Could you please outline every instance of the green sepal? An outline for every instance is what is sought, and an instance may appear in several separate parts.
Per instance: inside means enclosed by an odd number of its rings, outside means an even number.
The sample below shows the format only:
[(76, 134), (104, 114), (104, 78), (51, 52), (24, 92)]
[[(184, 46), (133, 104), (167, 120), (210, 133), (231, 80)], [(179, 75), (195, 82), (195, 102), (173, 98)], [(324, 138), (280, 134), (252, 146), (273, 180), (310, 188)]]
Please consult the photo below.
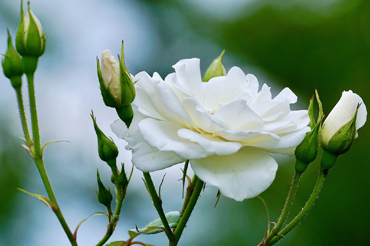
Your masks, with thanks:
[(318, 113), (319, 112), (317, 120), (317, 122), (322, 121), (324, 118), (324, 113), (322, 103), (319, 97), (318, 91), (316, 87), (315, 89), (315, 92), (316, 98), (318, 105), (319, 109)]
[(97, 71), (99, 82), (101, 94), (103, 98), (103, 100), (106, 106), (115, 108), (120, 106), (115, 100), (105, 86), (104, 81), (102, 77), (100, 63), (98, 57), (97, 60)]
[(304, 163), (308, 164), (315, 160), (318, 152), (319, 142), (319, 131), (322, 120), (321, 119), (314, 127), (310, 132), (306, 133), (306, 135), (302, 142), (296, 147), (295, 152), (296, 159)]
[(125, 106), (117, 108), (116, 107), (116, 111), (120, 119), (126, 124), (126, 125), (128, 129), (132, 121), (134, 114), (133, 110), (131, 105), (127, 105), (129, 106)]
[(110, 208), (111, 204), (111, 202), (113, 199), (112, 193), (111, 192), (109, 188), (107, 189), (102, 182), (100, 178), (100, 176), (98, 170), (97, 171), (97, 175), (98, 189), (100, 190), (96, 191), (96, 192), (98, 199), (99, 203), (100, 203), (107, 207), (108, 208)]
[(28, 11), (30, 19), (28, 30), (27, 37), (25, 37), (25, 47), (27, 55), (30, 56), (40, 57), (44, 52), (45, 49), (44, 46), (45, 37), (43, 33), (41, 34), (40, 35), (39, 28), (34, 19), (33, 14), (31, 14), (30, 4), (28, 1)]
[(312, 130), (316, 124), (316, 120), (314, 116), (314, 95), (312, 95), (309, 101), (308, 113), (310, 120), (309, 125)]
[(113, 140), (109, 139), (100, 129), (97, 124), (94, 116), (91, 112), (91, 117), (93, 121), (95, 131), (97, 136), (98, 142), (98, 151), (100, 159), (108, 163), (108, 165), (115, 165), (115, 161), (117, 157), (119, 152), (117, 147), (114, 143)]
[(9, 80), (10, 78), (13, 88), (20, 88), (22, 84), (22, 80), (20, 77), (23, 75), (22, 60), (21, 58), (13, 46), (11, 37), (8, 29), (7, 31), (8, 37), (7, 41), (8, 47), (7, 45), (7, 50), (2, 61), (2, 65), (4, 74)]
[(225, 76), (226, 74), (226, 70), (222, 62), (222, 58), (226, 50), (225, 48), (220, 55), (215, 59), (207, 69), (203, 76), (202, 82), (207, 82), (212, 78), (220, 76)]
[[(162, 222), (160, 218), (157, 219), (151, 222), (142, 228), (138, 229), (133, 229), (129, 231), (129, 235), (131, 238), (141, 234), (156, 234), (164, 231), (165, 229)], [(168, 212), (165, 216), (169, 224), (170, 228), (176, 228), (180, 220), (181, 216), (179, 211), (171, 211), (173, 212)]]
[(353, 117), (349, 122), (344, 125), (332, 136), (327, 144), (324, 144), (322, 140), (321, 143), (322, 148), (336, 155), (340, 155), (346, 153), (350, 148), (355, 138), (356, 134), (356, 122), (359, 105), (358, 105), (356, 109), (355, 113)]
[(121, 167), (121, 171), (118, 177), (118, 181), (120, 186), (122, 187), (126, 187), (128, 185), (129, 181), (127, 178), (124, 167), (124, 163), (120, 164), (122, 165)]
[(123, 106), (127, 106), (131, 104), (134, 100), (136, 95), (135, 88), (131, 78), (131, 76), (125, 64), (124, 53), (124, 49), (123, 42), (122, 40), (121, 51), (121, 56), (118, 56), (118, 58), (120, 66), (120, 70), (121, 96), (120, 105)]
[(24, 44), (24, 15), (23, 0), (21, 0), (21, 12), (20, 17), (21, 15), (20, 22), (20, 23), (17, 30), (15, 42), (15, 45), (18, 52), (21, 56), (26, 55), (26, 50)]

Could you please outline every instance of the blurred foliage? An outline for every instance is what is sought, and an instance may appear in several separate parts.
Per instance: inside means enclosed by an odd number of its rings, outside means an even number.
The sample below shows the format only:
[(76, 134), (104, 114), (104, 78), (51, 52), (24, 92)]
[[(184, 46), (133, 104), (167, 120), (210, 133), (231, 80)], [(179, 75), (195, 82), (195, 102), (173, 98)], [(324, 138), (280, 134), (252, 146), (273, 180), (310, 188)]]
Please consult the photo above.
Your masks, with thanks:
[(0, 120), (1, 125), (0, 132), (0, 215), (0, 245), (16, 245), (17, 237), (23, 234), (23, 233), (16, 230), (23, 221), (19, 221), (15, 222), (16, 214), (18, 212), (22, 213), (23, 217), (28, 215), (18, 210), (21, 205), (21, 196), (23, 195), (17, 188), (23, 187), (27, 181), (28, 165), (29, 164), (26, 160), (27, 155), (26, 151), (21, 148), (21, 140), (13, 135), (9, 128), (11, 125), (7, 119), (3, 116)]

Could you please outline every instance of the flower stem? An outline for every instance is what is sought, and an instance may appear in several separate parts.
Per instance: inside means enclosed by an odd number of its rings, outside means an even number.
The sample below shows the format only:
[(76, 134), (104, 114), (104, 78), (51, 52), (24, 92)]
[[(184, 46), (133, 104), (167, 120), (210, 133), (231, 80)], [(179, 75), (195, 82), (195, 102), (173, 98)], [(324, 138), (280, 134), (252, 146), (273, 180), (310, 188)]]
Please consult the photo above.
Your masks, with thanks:
[(272, 231), (270, 232), (266, 238), (260, 245), (268, 245), (269, 241), (277, 234), (285, 222), (288, 215), (294, 199), (298, 186), (299, 181), (302, 173), (295, 171), (294, 174), (290, 189), (285, 203), (280, 216)]
[(26, 145), (29, 147), (31, 146), (32, 142), (29, 131), (27, 123), (27, 119), (26, 119), (24, 106), (23, 102), (22, 93), (21, 87), (19, 87), (15, 89), (17, 97), (17, 99), (19, 107), (19, 111), (21, 119), (21, 122), (22, 126), (26, 141)]
[[(107, 231), (103, 238), (95, 245), (97, 246), (101, 246), (105, 244), (112, 235), (115, 229), (116, 225), (119, 220), (119, 216), (121, 211), (122, 204), (125, 197), (125, 189), (128, 187), (122, 187), (118, 180), (119, 180), (119, 172), (115, 162), (113, 166), (112, 163), (110, 165), (113, 173), (113, 175), (116, 181), (115, 183), (116, 189), (116, 206), (114, 216), (111, 217), (113, 218), (109, 220), (109, 223), (107, 227)], [(121, 170), (122, 173), (125, 170)]]
[(77, 241), (67, 224), (61, 211), (56, 198), (53, 191), (51, 184), (46, 171), (41, 151), (40, 137), (38, 123), (35, 94), (34, 85), (34, 78), (33, 74), (27, 74), (28, 87), (30, 104), (31, 119), (32, 125), (33, 144), (30, 148), (30, 152), (35, 162), (46, 190), (49, 198), (51, 202), (55, 204), (57, 208), (53, 210), (68, 238), (72, 246), (77, 246)]
[(196, 204), (199, 197), (204, 184), (204, 182), (194, 175), (193, 181), (196, 180), (196, 184), (195, 185), (194, 190), (188, 203), (185, 210), (180, 219), (179, 223), (174, 232), (175, 237), (176, 241), (170, 241), (169, 246), (176, 246), (178, 243), (184, 229)]
[(190, 184), (187, 188), (187, 189), (184, 202), (180, 215), (183, 216), (183, 215), (192, 195), (196, 184), (199, 178), (195, 175), (194, 175), (192, 180)]
[(147, 172), (143, 172), (147, 187), (152, 200), (153, 204), (156, 209), (159, 216), (162, 222), (165, 229), (165, 232), (170, 242), (173, 242), (175, 239), (175, 235), (173, 234), (171, 229), (165, 216), (165, 214), (162, 207), (162, 202), (158, 196), (154, 186), (153, 182), (149, 173)]
[(304, 207), (297, 216), (274, 237), (272, 239), (267, 245), (272, 245), (279, 241), (282, 238), (294, 228), (307, 214), (311, 209), (313, 207), (314, 203), (318, 197), (319, 194), (322, 189), (325, 180), (327, 176), (328, 172), (325, 168), (324, 170), (320, 169), (319, 176), (315, 185), (312, 193), (309, 199), (306, 203)]
[[(36, 104), (35, 92), (34, 85), (34, 78), (33, 74), (27, 74), (28, 87), (30, 106), (31, 118), (32, 128), (32, 132), (34, 145), (33, 146), (34, 150), (30, 153), (36, 154), (41, 156), (38, 157), (42, 157), (42, 153), (40, 153), (41, 146), (40, 141), (37, 113)], [(33, 157), (36, 158), (36, 156)]]
[(77, 246), (76, 238), (74, 236), (65, 220), (63, 215), (57, 202), (57, 200), (55, 196), (44, 165), (43, 159), (36, 157), (34, 159), (41, 177), (46, 190), (49, 198), (52, 202), (56, 205), (57, 209), (53, 210), (62, 227), (66, 234), (72, 246)]

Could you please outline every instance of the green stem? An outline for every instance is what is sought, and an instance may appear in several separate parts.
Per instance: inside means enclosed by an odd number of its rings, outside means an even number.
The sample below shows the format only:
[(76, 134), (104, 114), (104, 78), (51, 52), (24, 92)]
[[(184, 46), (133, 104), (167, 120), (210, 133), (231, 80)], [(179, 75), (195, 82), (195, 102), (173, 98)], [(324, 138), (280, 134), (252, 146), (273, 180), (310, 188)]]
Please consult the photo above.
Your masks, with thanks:
[(30, 149), (30, 153), (31, 153), (35, 162), (48, 195), (50, 201), (56, 205), (57, 209), (53, 210), (60, 223), (68, 238), (72, 246), (77, 246), (77, 241), (67, 224), (61, 211), (54, 193), (46, 171), (41, 151), (40, 137), (38, 123), (35, 94), (34, 85), (34, 79), (33, 74), (27, 74), (28, 87), (30, 104), (31, 119), (32, 125), (33, 145)]
[(188, 187), (187, 188), (187, 189), (184, 202), (180, 215), (182, 216), (184, 214), (185, 210), (187, 207), (194, 190), (196, 184), (199, 178), (195, 175), (194, 175), (192, 180)]
[(299, 181), (302, 173), (295, 171), (289, 192), (284, 206), (278, 220), (273, 229), (268, 235), (266, 239), (260, 244), (263, 245), (268, 245), (269, 241), (277, 234), (285, 222), (288, 215), (294, 199), (298, 186)]
[(309, 199), (306, 203), (304, 207), (296, 217), (284, 228), (270, 241), (268, 245), (272, 245), (279, 241), (282, 238), (294, 228), (307, 214), (311, 209), (313, 207), (314, 203), (318, 197), (319, 194), (323, 186), (325, 179), (326, 178), (328, 173), (326, 169), (322, 170), (321, 168), (319, 175), (319, 176), (315, 185), (312, 193)]
[(27, 119), (26, 119), (24, 106), (23, 102), (22, 93), (21, 87), (19, 87), (15, 89), (17, 97), (18, 105), (19, 105), (19, 109), (21, 120), (21, 122), (25, 137), (26, 141), (26, 145), (29, 147), (31, 146), (32, 142), (29, 131), (27, 123)]
[(58, 209), (57, 208), (54, 212), (61, 225), (67, 236), (72, 246), (77, 246), (76, 238), (74, 236), (65, 220), (63, 215), (57, 202), (57, 200), (55, 196), (50, 182), (48, 178), (44, 164), (43, 159), (37, 157), (37, 154), (34, 159), (42, 179), (44, 185), (51, 203), (52, 202), (56, 205)]
[(143, 172), (147, 187), (152, 200), (154, 206), (164, 226), (165, 230), (165, 232), (170, 242), (174, 241), (175, 240), (175, 236), (172, 232), (167, 220), (161, 204), (162, 204), (162, 202), (159, 198), (155, 189), (153, 182), (149, 173), (147, 172)]
[[(29, 93), (30, 109), (31, 114), (32, 132), (33, 136), (34, 148), (33, 154), (36, 154), (40, 156), (38, 157), (42, 157), (42, 153), (39, 152), (41, 148), (39, 131), (37, 113), (36, 106), (36, 102), (34, 84), (34, 79), (33, 75), (27, 74), (28, 88)], [(33, 157), (36, 158), (36, 156)]]
[(176, 246), (178, 243), (184, 229), (196, 204), (202, 190), (204, 183), (203, 181), (198, 178), (196, 178), (197, 180), (194, 189), (193, 193), (185, 210), (179, 222), (179, 223), (174, 232), (175, 237), (176, 241), (170, 241), (169, 246)]
[(107, 227), (107, 231), (103, 238), (98, 242), (99, 243), (95, 245), (97, 246), (101, 246), (104, 245), (105, 242), (107, 242), (113, 233), (115, 229), (115, 227), (119, 219), (119, 216), (115, 216), (115, 218), (114, 216)]
[[(116, 187), (116, 206), (114, 215), (110, 221), (110, 222), (107, 227), (107, 231), (103, 238), (100, 240), (96, 246), (100, 246), (104, 245), (105, 241), (106, 243), (112, 235), (115, 229), (116, 225), (119, 220), (119, 217), (124, 198), (125, 198), (125, 189), (128, 187), (121, 187), (121, 185), (119, 182), (119, 172), (115, 162), (114, 160), (114, 163), (109, 163), (109, 167), (110, 166), (116, 181), (115, 183)], [(125, 170), (121, 170), (122, 173)]]

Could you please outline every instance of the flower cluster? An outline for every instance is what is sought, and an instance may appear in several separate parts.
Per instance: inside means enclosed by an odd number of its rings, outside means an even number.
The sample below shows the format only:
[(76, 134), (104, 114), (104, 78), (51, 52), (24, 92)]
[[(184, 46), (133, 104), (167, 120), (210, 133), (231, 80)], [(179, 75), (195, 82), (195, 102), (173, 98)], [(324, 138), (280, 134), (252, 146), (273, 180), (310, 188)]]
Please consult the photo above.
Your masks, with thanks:
[(218, 188), (223, 195), (239, 201), (256, 196), (268, 188), (274, 179), (278, 165), (274, 159), (269, 153), (293, 154), (295, 148), (310, 130), (308, 126), (309, 118), (306, 110), (292, 111), (289, 106), (297, 101), (296, 95), (288, 88), (284, 89), (273, 99), (269, 88), (265, 83), (259, 92), (259, 84), (256, 77), (250, 74), (245, 75), (239, 67), (233, 67), (226, 75), (212, 78), (207, 82), (202, 81), (199, 59), (187, 59), (180, 61), (173, 66), (175, 72), (168, 75), (164, 80), (156, 73), (151, 77), (145, 72), (140, 72), (134, 77), (136, 93), (136, 97), (133, 103), (137, 106), (131, 126), (128, 130), (123, 122), (119, 120), (112, 124), (112, 129), (119, 137), (123, 138), (128, 142), (127, 149), (132, 150), (132, 162), (139, 169), (145, 172), (156, 171), (189, 160), (192, 168), (197, 176), (205, 182)]

